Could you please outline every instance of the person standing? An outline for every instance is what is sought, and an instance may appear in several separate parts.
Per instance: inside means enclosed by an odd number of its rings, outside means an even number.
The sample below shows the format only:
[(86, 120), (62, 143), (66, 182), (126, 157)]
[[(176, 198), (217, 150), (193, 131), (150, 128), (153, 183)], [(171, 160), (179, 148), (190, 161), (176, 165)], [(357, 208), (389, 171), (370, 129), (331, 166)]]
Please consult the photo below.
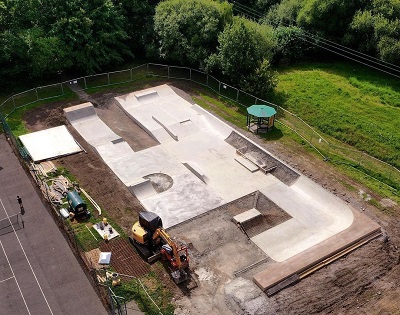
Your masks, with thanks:
[(25, 211), (23, 206), (21, 197), (19, 196), (17, 196), (17, 200), (20, 207), (20, 211), (21, 215), (24, 215)]

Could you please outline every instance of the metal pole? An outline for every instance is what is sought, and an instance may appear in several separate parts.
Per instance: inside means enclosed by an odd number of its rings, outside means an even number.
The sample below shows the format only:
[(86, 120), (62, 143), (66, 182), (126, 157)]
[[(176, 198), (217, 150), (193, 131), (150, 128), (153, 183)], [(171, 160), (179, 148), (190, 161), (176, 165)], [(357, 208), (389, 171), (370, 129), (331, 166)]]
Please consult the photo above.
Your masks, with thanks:
[(190, 79), (192, 82), (192, 69), (190, 67)]
[(61, 87), (62, 95), (64, 95), (63, 83), (60, 83)]
[(107, 75), (108, 79), (108, 85), (110, 85), (110, 74), (108, 71)]
[(133, 81), (133, 72), (131, 67), (130, 70), (130, 81)]
[(253, 104), (257, 104), (258, 103), (258, 99), (259, 98), (255, 97), (255, 103)]
[(238, 103), (239, 95), (239, 89), (237, 89), (237, 93), (236, 100)]
[(39, 99), (37, 88), (35, 88), (35, 91), (36, 95), (38, 101)]
[(13, 110), (15, 110), (15, 103), (14, 96), (12, 96), (13, 108), (14, 106)]
[(218, 80), (219, 84), (219, 88), (218, 93), (221, 94), (220, 92), (221, 88), (221, 82), (219, 81)]
[(207, 73), (206, 82), (207, 87), (208, 86), (209, 80), (209, 76)]
[(169, 80), (170, 76), (170, 68), (171, 67), (167, 66), (168, 78)]
[(87, 86), (86, 77), (84, 77), (84, 84), (86, 90), (87, 88)]

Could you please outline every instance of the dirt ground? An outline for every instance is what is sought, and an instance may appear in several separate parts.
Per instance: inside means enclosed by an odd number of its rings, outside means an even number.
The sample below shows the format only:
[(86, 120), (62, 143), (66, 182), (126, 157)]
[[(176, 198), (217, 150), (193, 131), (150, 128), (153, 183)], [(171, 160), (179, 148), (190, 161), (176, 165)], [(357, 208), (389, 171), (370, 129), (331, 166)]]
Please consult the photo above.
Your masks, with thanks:
[[(231, 220), (233, 215), (255, 207), (262, 212), (263, 208), (275, 209), (264, 216), (264, 223), (267, 228), (289, 219), (284, 211), (268, 203), (267, 199), (255, 193), (211, 211), (195, 219), (183, 223), (170, 230), (171, 236), (189, 245), (192, 271), (198, 286), (192, 290), (184, 286), (177, 287), (165, 276), (166, 285), (174, 291), (174, 302), (177, 306), (176, 314), (375, 314), (400, 314), (400, 250), (400, 207), (386, 199), (381, 201), (389, 206), (390, 211), (382, 212), (363, 199), (366, 194), (372, 195), (377, 201), (382, 199), (336, 171), (330, 164), (309, 153), (305, 148), (295, 143), (267, 142), (249, 133), (239, 130), (253, 140), (271, 152), (278, 158), (324, 187), (381, 225), (385, 236), (374, 240), (272, 297), (268, 297), (254, 286), (251, 276), (271, 262), (269, 258), (247, 239), (245, 234)], [(68, 125), (70, 132), (87, 151), (55, 160), (55, 165), (66, 167), (97, 202), (128, 234), (132, 224), (137, 218), (137, 213), (142, 209), (139, 202), (74, 130)], [(135, 152), (158, 144), (119, 109), (113, 98), (117, 93), (108, 93), (82, 97), (90, 100), (95, 104), (98, 115), (116, 133), (123, 137)], [(44, 129), (66, 123), (61, 109), (82, 102), (77, 101), (72, 103), (58, 103), (28, 112), (25, 118), (27, 127), (32, 131)], [(181, 95), (190, 100), (190, 94), (197, 92), (183, 83), (174, 84)], [(251, 225), (244, 228), (250, 235), (257, 227)], [(260, 262), (252, 268), (246, 268), (255, 262)]]

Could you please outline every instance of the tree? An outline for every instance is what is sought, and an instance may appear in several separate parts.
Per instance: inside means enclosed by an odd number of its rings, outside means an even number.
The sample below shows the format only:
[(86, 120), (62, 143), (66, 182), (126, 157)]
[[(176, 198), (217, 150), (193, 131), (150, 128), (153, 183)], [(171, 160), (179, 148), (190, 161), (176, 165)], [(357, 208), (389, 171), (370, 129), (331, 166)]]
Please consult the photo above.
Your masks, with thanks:
[(153, 5), (150, 4), (148, 0), (121, 0), (120, 3), (121, 9), (121, 13), (125, 18), (124, 29), (127, 34), (129, 38), (127, 44), (131, 51), (134, 53), (144, 54), (145, 50), (147, 44), (152, 41), (153, 29), (152, 30), (153, 22), (153, 18), (155, 9)]
[(227, 77), (231, 83), (247, 89), (248, 91), (252, 90), (251, 85), (254, 84), (258, 86), (264, 84), (267, 91), (274, 86), (274, 77), (268, 73), (269, 69), (269, 60), (272, 56), (275, 45), (273, 38), (273, 31), (271, 27), (253, 22), (240, 17), (235, 17), (233, 21), (232, 25), (227, 26), (218, 38), (219, 45), (218, 52), (210, 57), (208, 61), (208, 68), (211, 70), (215, 69), (221, 71), (223, 75)]
[(372, 0), (371, 4), (363, 10), (359, 10), (355, 15), (350, 25), (350, 29), (347, 38), (348, 41), (355, 44), (358, 49), (368, 53), (375, 53), (379, 58), (392, 63), (400, 64), (400, 46), (399, 42), (400, 34), (400, 1), (396, 0)]
[(296, 25), (297, 16), (302, 7), (305, 0), (283, 0), (278, 4), (272, 5), (269, 10), (266, 16), (262, 19), (264, 23), (267, 23), (274, 26), (282, 25), (283, 26)]
[(128, 37), (124, 29), (124, 18), (111, 0), (94, 0), (90, 1), (78, 0), (71, 0), (69, 1), (58, 1), (57, 6), (53, 7), (55, 11), (55, 22), (50, 25), (50, 35), (59, 38), (64, 45), (65, 49), (70, 52), (69, 58), (72, 64), (78, 69), (90, 73), (100, 70), (103, 66), (122, 61), (124, 56), (131, 55), (125, 43)]
[(369, 0), (355, 0), (351, 1), (345, 0), (306, 0), (298, 14), (297, 21), (298, 25), (319, 34), (333, 38), (341, 39), (346, 31), (355, 13), (366, 4)]
[(205, 61), (215, 49), (217, 45), (218, 34), (224, 29), (225, 24), (230, 23), (232, 19), (232, 7), (226, 2), (220, 3), (216, 1), (208, 0), (167, 0), (159, 4), (156, 8), (154, 19), (154, 28), (158, 41), (158, 47), (160, 55), (164, 59), (186, 65), (205, 67), (204, 66)]
[(274, 63), (289, 64), (301, 60), (310, 49), (310, 44), (303, 40), (304, 32), (301, 28), (294, 26), (284, 27), (286, 26), (279, 26), (274, 29), (274, 37), (276, 41), (276, 47), (274, 52), (273, 61)]

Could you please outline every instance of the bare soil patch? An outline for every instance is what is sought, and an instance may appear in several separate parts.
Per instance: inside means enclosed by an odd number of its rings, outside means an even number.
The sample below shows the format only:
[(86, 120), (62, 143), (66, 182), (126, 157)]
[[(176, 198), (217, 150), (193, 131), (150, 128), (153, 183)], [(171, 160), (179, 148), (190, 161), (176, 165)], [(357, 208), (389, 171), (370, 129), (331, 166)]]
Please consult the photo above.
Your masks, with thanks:
[[(296, 143), (275, 141), (265, 141), (250, 133), (240, 131), (294, 169), (304, 174), (380, 224), (385, 229), (385, 237), (372, 241), (337, 261), (321, 269), (302, 281), (282, 291), (270, 298), (264, 297), (268, 306), (266, 314), (400, 314), (400, 251), (400, 207), (387, 200), (381, 200), (391, 210), (384, 213), (366, 201), (359, 193), (360, 189), (380, 201), (380, 197), (341, 174), (332, 166)], [(236, 280), (235, 272), (260, 260), (260, 264), (239, 276), (246, 279), (251, 279), (252, 274), (272, 262), (253, 244), (246, 237), (231, 220), (232, 216), (254, 207), (255, 193), (209, 212), (193, 220), (185, 222), (171, 229), (169, 234), (190, 246), (191, 267), (200, 286), (190, 291), (173, 284), (166, 269), (151, 266), (162, 278), (166, 286), (172, 290), (178, 309), (177, 314), (229, 314), (242, 311), (225, 302), (227, 296), (224, 288), (226, 284)], [(131, 226), (137, 219), (137, 213), (142, 210), (140, 203), (118, 179), (91, 148), (73, 129), (68, 127), (72, 134), (84, 148), (86, 152), (55, 160), (56, 166), (64, 166), (74, 175), (81, 185), (114, 220), (120, 226), (129, 234)], [(156, 145), (156, 141), (130, 120), (119, 108), (113, 99), (114, 93), (91, 95), (95, 102), (99, 116), (136, 151)], [(58, 102), (40, 109), (35, 109), (27, 113), (25, 120), (27, 126), (32, 132), (66, 123), (61, 109), (81, 102), (62, 103)], [(282, 212), (267, 200), (263, 200), (266, 211), (265, 216), (271, 222), (262, 223), (274, 225), (287, 218)], [(281, 163), (274, 175), (289, 184), (295, 175), (286, 171), (290, 168)], [(185, 83), (176, 83), (179, 93), (190, 100), (190, 93), (196, 93), (193, 88)], [(131, 260), (127, 260), (127, 264), (137, 264), (141, 258), (134, 252)], [(256, 156), (268, 162), (277, 163), (272, 156)], [(243, 146), (239, 138), (232, 142), (235, 147)], [(264, 205), (256, 203), (256, 207), (260, 212)], [(248, 282), (242, 287), (247, 288)]]

